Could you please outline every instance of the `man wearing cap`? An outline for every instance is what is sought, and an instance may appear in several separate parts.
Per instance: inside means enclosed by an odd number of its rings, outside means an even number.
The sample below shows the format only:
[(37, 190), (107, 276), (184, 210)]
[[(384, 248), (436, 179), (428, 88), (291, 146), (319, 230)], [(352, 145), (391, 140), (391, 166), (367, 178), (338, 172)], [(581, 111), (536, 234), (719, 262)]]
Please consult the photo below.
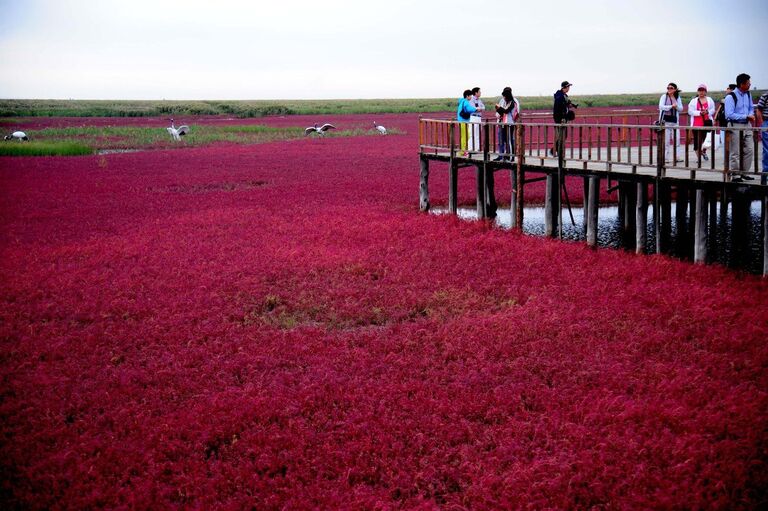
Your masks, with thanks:
[[(751, 86), (750, 75), (743, 73), (737, 76), (736, 81), (737, 89), (725, 97), (725, 113), (729, 127), (748, 128), (755, 119), (753, 102), (749, 90)], [(729, 149), (730, 150), (729, 169), (734, 172), (731, 181), (754, 180), (749, 176), (741, 173), (749, 170), (753, 160), (753, 136), (751, 130), (731, 130)]]
[[(574, 119), (576, 114), (570, 109), (578, 106), (573, 104), (568, 97), (568, 92), (573, 84), (566, 80), (561, 83), (561, 89), (557, 91), (554, 95), (553, 115), (555, 124), (564, 124)], [(555, 144), (554, 148), (549, 150), (550, 156), (555, 156), (558, 147), (561, 143), (560, 136), (561, 132), (564, 138), (567, 134), (565, 130), (555, 129)]]

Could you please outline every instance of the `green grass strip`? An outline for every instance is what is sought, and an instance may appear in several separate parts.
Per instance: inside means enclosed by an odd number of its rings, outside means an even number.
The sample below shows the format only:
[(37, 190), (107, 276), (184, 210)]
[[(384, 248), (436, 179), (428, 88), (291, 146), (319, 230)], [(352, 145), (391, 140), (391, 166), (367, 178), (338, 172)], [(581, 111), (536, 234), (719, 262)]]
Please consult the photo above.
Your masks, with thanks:
[(37, 141), (22, 142), (12, 141), (3, 141), (0, 145), (0, 156), (74, 156), (91, 154), (95, 151), (90, 147), (83, 144), (73, 142)]

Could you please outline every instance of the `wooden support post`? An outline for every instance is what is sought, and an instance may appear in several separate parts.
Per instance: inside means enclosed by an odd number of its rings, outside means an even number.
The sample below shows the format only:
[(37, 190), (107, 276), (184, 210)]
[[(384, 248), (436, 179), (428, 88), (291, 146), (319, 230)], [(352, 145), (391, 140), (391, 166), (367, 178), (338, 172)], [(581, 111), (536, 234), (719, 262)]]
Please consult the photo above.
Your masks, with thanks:
[(589, 197), (589, 186), (590, 180), (588, 176), (584, 176), (583, 181), (583, 200), (582, 204), (583, 208), (583, 228), (586, 234), (587, 224), (587, 212)]
[(476, 164), (476, 210), (478, 219), (482, 219), (486, 218), (485, 197), (485, 164)]
[(422, 156), (420, 159), (420, 179), (419, 198), (420, 210), (425, 212), (430, 209), (428, 185), (429, 169), (429, 163), (428, 159)]
[(763, 223), (762, 227), (763, 233), (763, 277), (768, 277), (768, 195), (764, 195), (762, 202), (762, 217)]
[(516, 190), (515, 211), (514, 209), (515, 223), (516, 226), (521, 232), (523, 228), (523, 223), (524, 211), (523, 207), (524, 201), (524, 172), (523, 165), (525, 154), (524, 150), (525, 146), (524, 140), (525, 132), (524, 126), (520, 125), (516, 125), (516, 135), (515, 140), (517, 153), (516, 158), (516, 177), (515, 182), (517, 186)]
[(560, 186), (558, 180), (558, 176), (550, 173), (546, 177), (545, 215), (545, 235), (549, 237), (553, 237), (557, 235), (558, 231), (558, 224), (560, 201)]
[(694, 262), (700, 264), (706, 263), (707, 255), (707, 210), (706, 195), (703, 189), (697, 188), (695, 192), (696, 199), (695, 214), (694, 237)]
[(679, 183), (677, 187), (675, 214), (678, 239), (682, 244), (687, 236), (688, 196), (688, 187)]
[(586, 237), (588, 246), (595, 248), (597, 245), (598, 213), (600, 182), (600, 177), (595, 175), (589, 177), (588, 195), (589, 195), (587, 207), (586, 208), (587, 224), (587, 232)]
[(484, 169), (485, 181), (485, 194), (486, 198), (485, 207), (485, 214), (487, 218), (495, 218), (497, 215), (497, 205), (495, 197), (495, 180), (494, 169), (491, 165), (484, 164), (485, 170)]
[(510, 210), (510, 227), (515, 230), (518, 227), (517, 222), (517, 210), (518, 192), (517, 171), (516, 167), (512, 167), (509, 171), (511, 187)]
[(661, 231), (662, 233), (661, 224), (661, 180), (657, 177), (654, 184), (654, 203), (653, 207), (655, 240), (656, 244), (656, 254), (662, 254)]
[(639, 254), (644, 254), (647, 241), (647, 218), (648, 188), (646, 183), (640, 180), (637, 184), (637, 190), (636, 195), (637, 199), (636, 204), (636, 218), (635, 227), (636, 233), (635, 248), (635, 252)]
[(661, 253), (667, 250), (669, 246), (669, 242), (671, 231), (671, 186), (662, 180), (659, 184), (659, 213), (660, 218), (659, 235), (657, 239), (657, 253)]
[(449, 164), (449, 212), (453, 214), (457, 214), (458, 188), (458, 164), (452, 157)]

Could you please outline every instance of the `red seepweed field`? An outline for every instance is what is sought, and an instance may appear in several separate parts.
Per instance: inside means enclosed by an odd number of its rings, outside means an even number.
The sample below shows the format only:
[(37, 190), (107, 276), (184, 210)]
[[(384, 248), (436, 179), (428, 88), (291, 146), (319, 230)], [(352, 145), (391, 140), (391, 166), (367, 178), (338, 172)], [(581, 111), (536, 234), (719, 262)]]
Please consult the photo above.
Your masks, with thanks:
[[(0, 502), (5, 509), (250, 509), (754, 509), (768, 504), (768, 281), (715, 266), (696, 266), (666, 257), (645, 256), (532, 237), (450, 217), (418, 213), (417, 114), (339, 117), (336, 123), (362, 126), (376, 120), (405, 134), (297, 140), (256, 145), (221, 144), (204, 147), (78, 157), (0, 158), (1, 285), (0, 326)], [(433, 165), (430, 186), (434, 205), (447, 202), (446, 170)], [(470, 205), (474, 199), (473, 175), (461, 173), (459, 199)], [(301, 126), (324, 119), (286, 118), (263, 121)], [(497, 196), (508, 203), (509, 180), (499, 175)]]

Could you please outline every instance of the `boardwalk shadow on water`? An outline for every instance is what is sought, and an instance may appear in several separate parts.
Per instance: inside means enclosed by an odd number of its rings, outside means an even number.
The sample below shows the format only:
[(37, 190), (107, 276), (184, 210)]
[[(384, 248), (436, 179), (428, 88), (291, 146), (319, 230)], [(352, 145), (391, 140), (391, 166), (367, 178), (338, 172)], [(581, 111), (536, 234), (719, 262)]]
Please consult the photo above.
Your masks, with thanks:
[[(717, 226), (710, 230), (706, 262), (757, 274), (762, 274), (763, 257), (760, 202), (755, 200), (739, 222), (745, 228), (733, 229), (732, 204), (730, 202), (723, 216), (719, 202), (717, 208)], [(635, 232), (624, 233), (618, 206), (600, 206), (598, 216), (598, 247), (605, 248), (634, 250)], [(665, 253), (686, 260), (693, 261), (693, 223), (689, 214), (681, 230), (677, 223), (677, 203), (673, 202), (673, 212), (671, 216), (670, 237)], [(584, 208), (572, 207), (573, 224), (567, 209), (563, 209), (563, 240), (586, 242), (586, 234), (584, 226)], [(527, 235), (545, 236), (545, 207), (524, 207), (523, 230)], [(656, 249), (653, 209), (649, 207), (646, 235), (647, 239), (645, 250), (647, 254), (655, 253)], [(511, 210), (499, 208), (494, 224), (502, 229), (509, 229), (511, 225)], [(474, 208), (458, 208), (457, 215), (465, 220), (477, 220), (477, 212)], [(432, 208), (431, 214), (449, 214), (447, 208)]]

